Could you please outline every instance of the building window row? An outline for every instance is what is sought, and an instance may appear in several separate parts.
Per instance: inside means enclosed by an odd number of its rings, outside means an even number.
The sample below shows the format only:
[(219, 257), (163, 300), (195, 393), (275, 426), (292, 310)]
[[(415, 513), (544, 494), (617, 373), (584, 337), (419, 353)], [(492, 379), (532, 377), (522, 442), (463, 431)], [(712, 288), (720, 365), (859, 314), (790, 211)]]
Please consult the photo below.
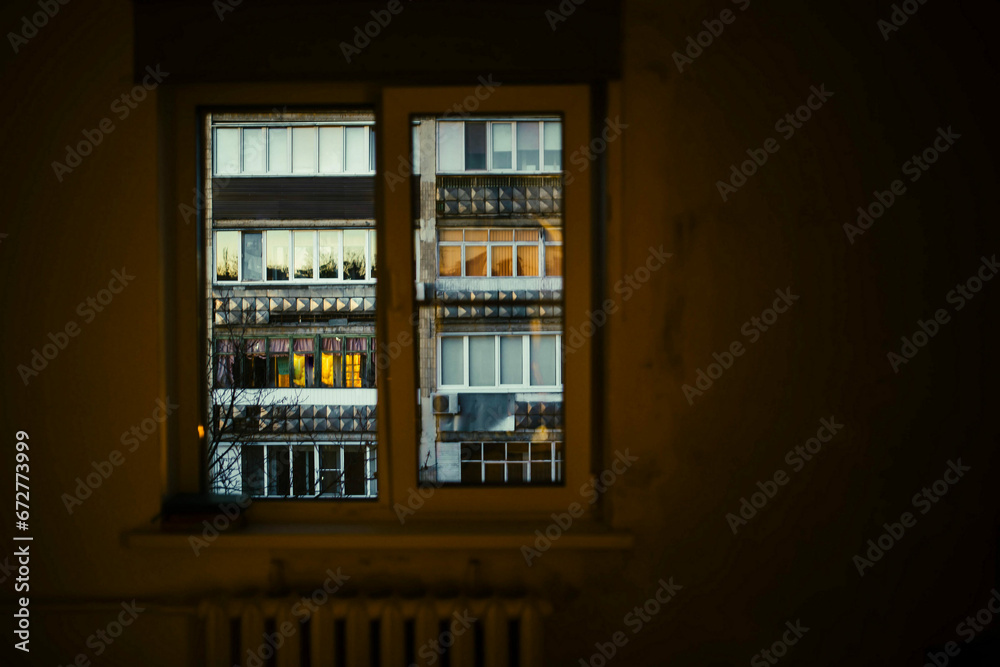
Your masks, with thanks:
[(376, 481), (376, 447), (370, 443), (281, 443), (219, 444), (224, 453), (213, 481), (216, 490), (240, 493), (254, 497), (340, 497), (373, 498), (377, 496)]
[(370, 336), (313, 336), (307, 337), (231, 338), (220, 338), (215, 341), (215, 387), (220, 388), (371, 388), (376, 387), (376, 339)]
[(443, 277), (463, 276), (468, 277), (515, 277), (562, 276), (563, 238), (561, 229), (525, 228), (517, 229), (471, 228), (467, 229), (440, 229), (439, 234), (439, 275)]
[(213, 128), (213, 176), (266, 176), (373, 175), (375, 170), (375, 134), (373, 126), (362, 124), (316, 124), (310, 125), (277, 126), (273, 125), (238, 126), (220, 125)]
[(523, 121), (494, 120), (490, 121), (438, 121), (437, 126), (438, 173), (489, 172), (531, 173), (550, 172), (560, 172), (562, 168), (562, 151), (561, 122), (557, 120), (527, 120)]
[(490, 334), (450, 335), (446, 334), (439, 337), (439, 386), (443, 389), (472, 388), (483, 390), (494, 388), (512, 389), (523, 388), (548, 388), (562, 390), (561, 334)]
[(311, 282), (374, 281), (376, 277), (376, 241), (374, 229), (281, 230), (268, 229), (250, 231), (224, 230), (216, 231), (214, 247), (216, 272), (216, 283), (235, 282)]
[(534, 484), (561, 483), (563, 476), (563, 442), (462, 442), (461, 447), (461, 484)]

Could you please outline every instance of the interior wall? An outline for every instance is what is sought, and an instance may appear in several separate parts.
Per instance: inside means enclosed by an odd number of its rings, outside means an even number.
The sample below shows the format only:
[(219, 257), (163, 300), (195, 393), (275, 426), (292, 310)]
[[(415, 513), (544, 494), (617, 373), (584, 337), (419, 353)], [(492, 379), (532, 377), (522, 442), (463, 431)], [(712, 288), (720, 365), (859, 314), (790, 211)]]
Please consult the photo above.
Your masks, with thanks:
[[(996, 583), (995, 392), (996, 285), (989, 283), (960, 310), (946, 296), (997, 251), (988, 206), (996, 179), (987, 65), (995, 57), (987, 32), (999, 16), (994, 5), (926, 3), (885, 41), (876, 22), (893, 12), (889, 4), (766, 5), (754, 2), (628, 2), (625, 9), (620, 183), (608, 232), (607, 289), (621, 307), (606, 324), (606, 454), (627, 450), (640, 461), (610, 488), (614, 526), (635, 534), (634, 550), (605, 553), (552, 550), (527, 568), (520, 553), (321, 553), (143, 550), (124, 547), (122, 533), (151, 524), (160, 504), (160, 432), (128, 453), (120, 437), (153, 413), (163, 380), (155, 371), (162, 341), (155, 92), (124, 116), (115, 100), (132, 88), (132, 22), (129, 2), (68, 3), (4, 62), (5, 221), (1, 224), (4, 399), (0, 404), (9, 443), (19, 428), (31, 435), (31, 596), (38, 600), (125, 600), (263, 589), (271, 559), (285, 559), (290, 584), (311, 587), (338, 566), (360, 584), (448, 590), (472, 581), (500, 590), (541, 590), (557, 605), (547, 624), (548, 665), (576, 665), (621, 630), (627, 640), (615, 659), (627, 665), (745, 664), (798, 620), (810, 630), (788, 653), (799, 664), (914, 663), (955, 636), (955, 623), (982, 607)], [(185, 621), (160, 613), (141, 616), (105, 654), (109, 665), (159, 657), (161, 665), (191, 660)], [(85, 614), (49, 611), (34, 626), (31, 664), (68, 663), (113, 615), (98, 607)], [(905, 511), (916, 513), (916, 525), (861, 577), (852, 559)], [(940, 308), (951, 320), (896, 373), (886, 357)], [(925, 517), (910, 500), (957, 459), (972, 468)], [(843, 227), (898, 178), (906, 192), (852, 244)], [(790, 478), (734, 536), (727, 517), (780, 469)], [(717, 183), (771, 137), (780, 147), (724, 202)], [(69, 513), (63, 496), (117, 448), (125, 462)], [(72, 321), (81, 331), (25, 384), (17, 368)], [(673, 55), (726, 8), (736, 17), (680, 72)], [(106, 117), (115, 126), (71, 172), (56, 174), (52, 165)], [(903, 165), (949, 127), (961, 137), (913, 183)], [(636, 633), (627, 615), (671, 578), (683, 588)], [(815, 435), (823, 418), (844, 427), (797, 472), (785, 454)], [(774, 123), (807, 101), (814, 85), (833, 93), (790, 137)], [(699, 395), (683, 393), (736, 340), (745, 351)], [(775, 302), (777, 289), (799, 298), (753, 341), (743, 327)], [(79, 305), (108, 286), (115, 270), (135, 276), (100, 313)], [(660, 249), (673, 255), (630, 293), (619, 285)], [(0, 24), (14, 30), (35, 4), (5, 4)], [(997, 646), (989, 635), (962, 648), (966, 660)], [(17, 597), (10, 576), (2, 585), (5, 602)]]

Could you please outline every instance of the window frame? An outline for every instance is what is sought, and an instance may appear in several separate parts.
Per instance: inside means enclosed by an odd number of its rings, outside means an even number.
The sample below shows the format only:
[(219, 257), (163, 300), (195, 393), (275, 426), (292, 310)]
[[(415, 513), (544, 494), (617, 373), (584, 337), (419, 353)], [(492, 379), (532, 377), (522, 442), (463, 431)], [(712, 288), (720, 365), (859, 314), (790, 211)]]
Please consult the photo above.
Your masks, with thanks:
[[(439, 278), (461, 278), (496, 279), (517, 278), (529, 280), (550, 277), (546, 272), (546, 245), (562, 245), (561, 240), (558, 244), (545, 242), (546, 228), (542, 226), (534, 227), (491, 227), (447, 227), (438, 229), (437, 250), (437, 274)], [(479, 246), (485, 245), (487, 250), (487, 275), (483, 276), (466, 274), (466, 249), (468, 245)], [(516, 273), (518, 254), (516, 250), (520, 247), (535, 247), (538, 251), (538, 261), (539, 273), (535, 275), (520, 275)], [(494, 246), (507, 246), (512, 248), (512, 276), (493, 275), (493, 250)], [(461, 261), (460, 259), (461, 274), (454, 276), (441, 274), (441, 247), (460, 247)], [(465, 232), (470, 231), (486, 231), (487, 241), (465, 241)], [(539, 234), (535, 241), (517, 241), (517, 231), (535, 230)], [(446, 231), (462, 231), (463, 241), (442, 241), (441, 234)], [(513, 239), (509, 241), (493, 240), (490, 237), (493, 231), (513, 231)]]
[[(371, 241), (377, 241), (377, 228), (373, 226), (329, 227), (324, 226), (304, 227), (255, 227), (225, 227), (214, 229), (212, 246), (213, 264), (216, 268), (213, 272), (213, 285), (219, 288), (270, 285), (303, 285), (325, 284), (342, 285), (370, 285), (378, 282), (373, 275), (374, 264), (373, 259), (376, 246)], [(289, 232), (289, 276), (287, 280), (268, 279), (267, 244), (267, 232)], [(345, 279), (344, 232), (355, 231), (365, 232), (365, 260), (366, 266), (365, 279)], [(237, 246), (237, 280), (218, 281), (218, 257), (219, 245), (216, 240), (219, 233), (235, 233), (239, 235), (239, 242)], [(262, 280), (243, 280), (243, 236), (247, 233), (261, 233)], [(339, 278), (320, 278), (320, 253), (319, 236), (320, 232), (339, 232), (338, 257)], [(294, 239), (297, 232), (313, 232), (313, 278), (295, 278), (295, 250)]]
[[(562, 380), (563, 362), (561, 353), (563, 332), (535, 331), (513, 331), (500, 333), (488, 332), (473, 332), (469, 333), (449, 332), (438, 334), (435, 342), (436, 348), (437, 386), (441, 393), (508, 393), (513, 390), (524, 392), (562, 392), (564, 388)], [(556, 353), (555, 384), (549, 385), (535, 385), (530, 383), (531, 353), (530, 341), (532, 336), (554, 337)], [(470, 338), (494, 337), (494, 385), (470, 385), (471, 362)], [(501, 383), (502, 364), (500, 339), (506, 337), (522, 337), (521, 351), (522, 383)], [(443, 382), (444, 375), (442, 349), (444, 338), (463, 338), (463, 384), (447, 384)]]
[[(346, 120), (330, 121), (230, 121), (215, 121), (211, 127), (212, 160), (210, 173), (212, 178), (266, 178), (289, 177), (335, 177), (372, 176), (376, 174), (375, 153), (373, 147), (374, 123), (369, 121), (352, 121)], [(312, 172), (294, 171), (292, 128), (316, 127), (315, 163), (316, 171)], [(219, 160), (217, 135), (219, 129), (238, 129), (239, 164), (237, 173), (222, 173), (218, 172)], [(321, 171), (322, 152), (319, 129), (324, 127), (334, 127), (341, 128), (341, 171)], [(368, 148), (367, 170), (362, 171), (348, 171), (347, 143), (346, 128), (359, 126), (366, 128), (363, 141)], [(263, 160), (264, 168), (262, 172), (245, 172), (244, 136), (246, 129), (258, 129), (262, 130)], [(286, 150), (288, 171), (270, 171), (270, 133), (272, 129), (287, 129)]]
[[(467, 118), (463, 120), (446, 119), (442, 122), (452, 122), (462, 125), (462, 130), (459, 134), (461, 146), (460, 150), (462, 170), (442, 170), (441, 165), (441, 151), (437, 156), (437, 174), (442, 175), (494, 174), (515, 175), (532, 175), (559, 174), (564, 172), (563, 150), (560, 155), (560, 169), (546, 169), (544, 162), (544, 146), (545, 122), (560, 122), (560, 138), (562, 135), (561, 118), (537, 115), (533, 113), (526, 113), (524, 117), (492, 118)], [(535, 170), (523, 170), (517, 168), (517, 127), (519, 123), (538, 123), (538, 160), (539, 168)], [(471, 122), (486, 122), (486, 165), (484, 169), (467, 169), (466, 164), (465, 139), (466, 135), (465, 124)], [(493, 124), (508, 124), (512, 125), (511, 138), (511, 168), (504, 169), (493, 167)], [(435, 140), (440, 147), (440, 125), (435, 131)]]

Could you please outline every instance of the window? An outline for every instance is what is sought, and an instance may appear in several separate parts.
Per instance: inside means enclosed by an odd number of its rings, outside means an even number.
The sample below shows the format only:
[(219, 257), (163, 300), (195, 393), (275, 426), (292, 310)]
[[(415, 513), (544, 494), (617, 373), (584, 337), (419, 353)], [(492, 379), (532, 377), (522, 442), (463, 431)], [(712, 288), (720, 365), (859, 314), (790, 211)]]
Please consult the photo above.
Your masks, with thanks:
[(237, 123), (218, 123), (213, 130), (214, 146), (213, 176), (306, 176), (329, 175), (369, 175), (375, 172), (374, 143), (374, 127), (369, 124), (324, 124), (316, 123), (287, 126), (278, 124), (248, 125)]
[[(367, 389), (376, 387), (376, 342), (374, 336), (321, 336), (257, 339), (218, 339), (215, 343), (214, 386), (218, 388), (354, 388)], [(317, 349), (320, 356), (317, 366)]]
[(562, 442), (543, 442), (464, 442), (460, 443), (461, 469), (461, 484), (536, 484), (557, 483), (562, 480), (563, 446)]
[[(501, 229), (491, 228), (459, 229), (443, 228), (438, 232), (439, 276), (446, 277), (542, 277), (541, 267), (545, 266), (545, 275), (561, 276), (562, 254), (561, 231), (536, 228)], [(548, 253), (553, 255), (550, 259)]]
[(316, 442), (261, 442), (250, 444), (226, 443), (230, 461), (223, 476), (216, 476), (215, 491), (230, 493), (244, 493), (253, 497), (286, 498), (290, 497), (345, 498), (376, 498), (376, 453), (373, 445), (363, 442), (341, 443), (320, 441)]
[(437, 123), (438, 165), (440, 173), (483, 172), (502, 172), (527, 173), (560, 172), (562, 168), (562, 149), (561, 120), (484, 120), (480, 121), (441, 121)]
[(446, 389), (462, 387), (474, 391), (492, 390), (510, 388), (560, 388), (562, 384), (561, 373), (561, 335), (553, 333), (542, 334), (462, 335), (447, 334), (441, 336), (439, 345), (440, 373), (439, 384)]
[[(263, 231), (219, 231), (215, 232), (216, 272), (215, 283), (246, 282), (374, 281), (376, 277), (375, 229), (319, 230), (269, 230)], [(266, 272), (261, 269), (266, 256)]]

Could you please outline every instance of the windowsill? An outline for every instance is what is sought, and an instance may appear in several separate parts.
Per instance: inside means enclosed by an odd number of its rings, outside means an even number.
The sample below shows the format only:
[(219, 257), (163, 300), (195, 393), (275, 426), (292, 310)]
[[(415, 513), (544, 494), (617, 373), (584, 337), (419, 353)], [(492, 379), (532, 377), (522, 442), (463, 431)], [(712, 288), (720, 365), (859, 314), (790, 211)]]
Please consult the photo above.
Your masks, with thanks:
[[(411, 521), (406, 526), (393, 524), (305, 524), (257, 525), (223, 532), (215, 540), (205, 540), (216, 550), (276, 549), (369, 550), (447, 550), (454, 549), (517, 550), (526, 545), (534, 548), (537, 530), (545, 531), (547, 524), (538, 522), (483, 525), (482, 521), (424, 522)], [(553, 549), (590, 550), (629, 550), (635, 545), (630, 532), (609, 529), (604, 525), (590, 522), (577, 521), (551, 544)], [(200, 531), (133, 530), (123, 534), (125, 546), (137, 549), (191, 549), (190, 536), (204, 539)]]

